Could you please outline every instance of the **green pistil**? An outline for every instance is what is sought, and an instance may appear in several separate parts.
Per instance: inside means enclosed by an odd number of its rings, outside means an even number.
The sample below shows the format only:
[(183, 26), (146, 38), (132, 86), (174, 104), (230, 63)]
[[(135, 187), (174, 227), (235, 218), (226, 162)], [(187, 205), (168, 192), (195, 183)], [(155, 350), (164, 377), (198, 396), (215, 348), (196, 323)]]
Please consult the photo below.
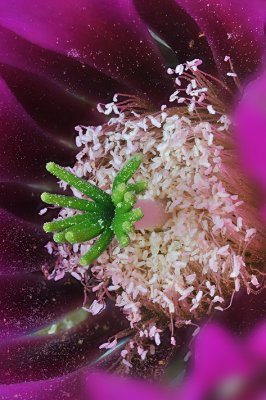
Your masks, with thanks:
[(128, 181), (133, 175), (139, 167), (142, 161), (142, 157), (141, 154), (137, 154), (130, 159), (118, 173), (115, 178), (113, 184), (112, 189), (114, 190), (119, 184), (123, 183), (127, 183)]
[(136, 202), (136, 196), (134, 193), (130, 192), (126, 192), (124, 196), (124, 200), (117, 204), (116, 209), (116, 213), (124, 213), (130, 211), (133, 207)]
[(85, 242), (92, 239), (99, 237), (90, 248), (87, 253), (80, 258), (80, 264), (84, 266), (88, 265), (98, 258), (108, 246), (115, 235), (121, 248), (127, 246), (130, 242), (129, 234), (134, 230), (134, 224), (144, 216), (141, 208), (133, 209), (137, 199), (136, 195), (145, 191), (147, 187), (147, 182), (142, 180), (129, 184), (127, 183), (139, 167), (143, 157), (139, 153), (128, 161), (114, 179), (111, 196), (94, 185), (84, 180), (79, 178), (64, 168), (52, 162), (46, 165), (47, 170), (59, 179), (65, 182), (85, 195), (92, 200), (81, 199), (71, 196), (56, 195), (47, 193), (42, 193), (41, 198), (44, 202), (58, 206), (81, 211), (84, 213), (75, 216), (57, 220), (43, 224), (45, 232), (56, 232), (53, 236), (55, 242), (60, 243), (68, 243), (72, 244)]
[(127, 191), (127, 185), (124, 183), (122, 183), (118, 185), (117, 184), (116, 188), (113, 188), (112, 193), (112, 200), (115, 205), (116, 205), (123, 201), (125, 195)]
[(46, 233), (50, 232), (59, 231), (63, 230), (73, 225), (79, 224), (80, 223), (84, 221), (86, 221), (89, 223), (93, 222), (97, 219), (99, 218), (100, 214), (98, 213), (87, 213), (89, 214), (84, 214), (76, 215), (72, 217), (68, 217), (63, 219), (55, 220), (51, 222), (45, 223), (43, 226), (43, 228)]
[(65, 232), (57, 232), (59, 233), (55, 233), (53, 236), (54, 241), (57, 243), (68, 243), (68, 242), (65, 237)]
[(111, 226), (104, 231), (100, 237), (91, 247), (85, 255), (80, 258), (80, 263), (82, 266), (86, 266), (90, 264), (100, 256), (108, 246), (111, 242), (114, 236), (114, 232)]
[(79, 191), (93, 200), (98, 203), (104, 205), (108, 207), (110, 203), (110, 195), (106, 193), (100, 189), (96, 186), (82, 179), (77, 177), (73, 174), (68, 171), (64, 168), (52, 162), (46, 164), (46, 169), (52, 174), (69, 185), (75, 188)]
[(129, 233), (133, 231), (135, 222), (139, 220), (143, 217), (143, 213), (141, 209), (142, 208), (138, 208), (133, 210), (129, 212), (121, 212), (117, 207), (117, 211), (112, 221), (112, 227), (113, 229), (119, 244), (122, 248), (127, 246), (129, 244), (130, 240), (128, 234)]
[(93, 224), (89, 225), (86, 221), (72, 227), (65, 233), (65, 236), (69, 243), (73, 244), (76, 243), (82, 243), (82, 242), (90, 240), (96, 237), (101, 233), (102, 233), (106, 225), (105, 225), (103, 220), (99, 220)]
[(84, 199), (80, 199), (75, 197), (70, 196), (58, 195), (51, 194), (44, 192), (41, 196), (42, 201), (46, 203), (72, 209), (88, 212), (101, 212), (101, 207), (97, 204), (91, 201), (88, 201)]
[(132, 191), (137, 194), (144, 192), (147, 189), (148, 185), (146, 181), (145, 180), (141, 180), (133, 184), (128, 184), (127, 187), (128, 189), (126, 190)]

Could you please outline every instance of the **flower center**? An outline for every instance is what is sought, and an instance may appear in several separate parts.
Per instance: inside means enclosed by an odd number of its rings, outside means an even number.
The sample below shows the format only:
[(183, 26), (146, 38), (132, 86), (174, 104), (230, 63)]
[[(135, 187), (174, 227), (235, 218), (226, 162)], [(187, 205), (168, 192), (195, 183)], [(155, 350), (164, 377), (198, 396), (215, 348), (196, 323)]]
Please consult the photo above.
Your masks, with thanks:
[[(146, 191), (140, 195), (140, 202), (157, 201), (163, 208), (161, 225), (153, 226), (151, 220), (151, 229), (137, 225), (137, 229), (129, 233), (131, 241), (127, 247), (121, 248), (121, 243), (115, 241), (93, 262), (88, 270), (81, 267), (79, 260), (91, 247), (91, 241), (73, 245), (48, 243), (48, 250), (57, 254), (57, 264), (50, 277), (59, 278), (67, 271), (90, 286), (98, 298), (87, 309), (94, 314), (100, 312), (106, 295), (112, 297), (116, 304), (124, 310), (132, 328), (138, 327), (138, 335), (155, 340), (156, 345), (160, 344), (160, 333), (172, 320), (172, 336), (174, 327), (189, 323), (214, 308), (222, 310), (227, 306), (231, 296), (244, 284), (250, 291), (260, 285), (252, 270), (264, 256), (262, 230), (258, 221), (254, 218), (255, 208), (250, 200), (248, 187), (237, 166), (235, 153), (228, 130), (230, 122), (216, 93), (214, 83), (208, 80), (205, 74), (197, 72), (198, 59), (190, 63), (176, 67), (176, 83), (178, 88), (170, 97), (170, 102), (176, 102), (180, 106), (169, 108), (163, 105), (158, 113), (151, 114), (121, 109), (115, 96), (113, 103), (98, 108), (107, 115), (112, 112), (116, 115), (103, 127), (78, 127), (77, 145), (82, 147), (73, 170), (76, 175), (91, 180), (107, 192), (121, 167), (136, 153), (141, 153), (143, 157), (141, 166), (135, 173), (136, 180), (149, 182)], [(72, 217), (74, 212), (64, 207), (60, 212), (61, 217)], [(148, 206), (143, 215), (149, 216)]]

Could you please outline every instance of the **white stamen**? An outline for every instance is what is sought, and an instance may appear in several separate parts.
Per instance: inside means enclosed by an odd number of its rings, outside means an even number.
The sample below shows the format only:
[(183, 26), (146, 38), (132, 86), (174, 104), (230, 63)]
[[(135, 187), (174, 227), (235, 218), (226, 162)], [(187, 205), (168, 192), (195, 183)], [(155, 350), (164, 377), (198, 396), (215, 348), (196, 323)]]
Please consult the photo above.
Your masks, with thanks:
[(44, 208), (40, 210), (38, 214), (40, 215), (44, 215), (48, 210), (47, 208)]
[(215, 113), (216, 115), (216, 112), (213, 107), (212, 105), (208, 105), (207, 108), (207, 109), (209, 113), (214, 115)]

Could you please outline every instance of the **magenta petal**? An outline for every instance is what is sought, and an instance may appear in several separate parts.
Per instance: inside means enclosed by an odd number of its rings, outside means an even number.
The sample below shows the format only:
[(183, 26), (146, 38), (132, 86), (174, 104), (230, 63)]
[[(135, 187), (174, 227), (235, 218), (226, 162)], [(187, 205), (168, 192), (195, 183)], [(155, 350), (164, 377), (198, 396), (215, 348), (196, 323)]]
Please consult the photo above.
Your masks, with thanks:
[[(128, 89), (118, 82), (107, 76), (99, 71), (80, 62), (75, 58), (63, 55), (59, 53), (41, 47), (19, 36), (15, 33), (5, 28), (0, 26), (0, 40), (1, 44), (0, 51), (0, 60), (4, 69), (8, 66), (16, 68), (20, 71), (31, 74), (41, 80), (45, 78), (55, 86), (59, 92), (63, 89), (65, 95), (72, 98), (73, 108), (76, 109), (80, 106), (82, 107), (82, 102), (89, 104), (89, 112), (95, 102), (110, 100), (114, 93), (121, 91), (126, 92)], [(87, 120), (87, 123), (93, 123), (93, 120)], [(69, 112), (74, 115), (74, 110)], [(63, 114), (61, 118), (67, 118)]]
[[(165, 393), (159, 394), (159, 390), (151, 388), (149, 384), (127, 379), (112, 377), (106, 374), (93, 373), (87, 368), (83, 368), (74, 372), (57, 378), (44, 380), (7, 385), (0, 385), (1, 400), (46, 400), (49, 398), (53, 400), (121, 400), (129, 399), (162, 400), (167, 400)], [(103, 391), (105, 391), (105, 395), (101, 396)], [(133, 397), (134, 393), (138, 397)]]
[(264, 40), (264, 27), (266, 15), (266, 8), (264, 0), (256, 0), (252, 1), (248, 0), (219, 0), (215, 1), (203, 0), (176, 0), (176, 3), (184, 8), (195, 20), (206, 36), (209, 43), (212, 49), (214, 57), (218, 67), (223, 74), (230, 72), (228, 64), (224, 62), (225, 56), (230, 56), (232, 60), (235, 70), (238, 74), (240, 79), (244, 79), (260, 65), (263, 50)]
[(96, 109), (96, 103), (110, 100), (115, 92), (127, 92), (127, 88), (96, 70), (83, 64), (76, 60), (40, 47), (31, 43), (5, 28), (0, 26), (0, 74), (6, 81), (9, 87), (30, 116), (41, 127), (53, 135), (69, 139), (75, 134), (74, 127), (78, 124), (97, 124), (104, 121), (103, 117)]
[(266, 359), (266, 322), (264, 321), (263, 323), (256, 327), (247, 339), (247, 344), (246, 344), (251, 355), (256, 358), (256, 360), (262, 361), (265, 365)]
[(166, 400), (171, 398), (161, 389), (154, 384), (152, 385), (146, 382), (121, 377), (116, 377), (111, 375), (105, 374), (101, 374), (97, 373), (88, 375), (86, 382), (86, 390), (90, 395), (90, 400), (125, 400), (123, 399), (132, 400)]
[(10, 337), (35, 330), (59, 318), (79, 305), (82, 306), (83, 295), (83, 291), (79, 282), (73, 279), (68, 278), (59, 282), (49, 281), (43, 277), (41, 273), (37, 274), (21, 274), (1, 276), (0, 283), (0, 332), (1, 338)]
[(36, 44), (76, 59), (95, 68), (127, 85), (147, 93), (151, 98), (158, 97), (154, 87), (162, 92), (168, 84), (167, 78), (158, 53), (151, 39), (147, 29), (138, 16), (130, 0), (117, 0), (116, 2), (92, 0), (71, 0), (67, 2), (60, 0), (49, 0), (44, 3), (38, 0), (33, 3), (29, 0), (22, 3), (18, 0), (13, 0), (8, 4), (3, 2), (0, 6), (1, 21), (4, 26)]
[(21, 383), (9, 385), (0, 385), (0, 392), (1, 400), (46, 400), (49, 398), (53, 400), (86, 400), (81, 381), (81, 377), (77, 373), (73, 373), (62, 377), (48, 380), (44, 380), (35, 382), (31, 382)]
[[(2, 208), (6, 211), (21, 219), (40, 225), (54, 218), (58, 215), (58, 209), (54, 208), (47, 208), (47, 212), (43, 215), (39, 215), (40, 210), (42, 210), (45, 206), (41, 200), (40, 197), (43, 191), (41, 188), (31, 187), (30, 185), (26, 185), (14, 182), (4, 182), (0, 184), (0, 208)], [(46, 243), (48, 240), (47, 235), (42, 235), (45, 239)], [(60, 191), (58, 186), (52, 191)], [(34, 229), (33, 231), (33, 236), (35, 236)], [(42, 247), (44, 242), (43, 240), (41, 245)], [(38, 232), (36, 238), (38, 240)], [(41, 229), (39, 233), (42, 233)], [(38, 253), (42, 255), (42, 252)]]
[(0, 80), (0, 99), (1, 115), (0, 138), (0, 145), (2, 152), (0, 160), (0, 179), (3, 181), (14, 181), (30, 183), (36, 182), (40, 184), (48, 180), (48, 175), (45, 170), (45, 162), (53, 160), (63, 163), (70, 162), (70, 156), (74, 154), (74, 149), (70, 150), (62, 143), (57, 142), (42, 131), (26, 113), (22, 107), (17, 101), (9, 89), (4, 82)]
[(20, 70), (17, 68), (5, 65), (0, 65), (0, 74), (17, 99), (23, 106), (28, 115), (42, 128), (57, 139), (61, 138), (73, 145), (76, 133), (74, 129), (78, 124), (87, 124), (98, 125), (104, 121), (101, 115), (96, 110), (96, 104), (92, 104), (86, 99), (80, 96), (76, 96), (68, 92), (64, 86), (60, 86), (55, 82), (44, 77)]
[(182, 63), (197, 58), (201, 58), (204, 62), (203, 69), (212, 73), (216, 70), (212, 52), (205, 36), (200, 34), (200, 29), (195, 21), (185, 10), (178, 6), (175, 0), (144, 0), (134, 0), (134, 3), (140, 15), (148, 25), (150, 29), (154, 32), (161, 38), (173, 49), (177, 56), (178, 61)]
[(264, 72), (261, 76), (252, 82), (246, 87), (242, 98), (237, 106), (235, 114), (236, 134), (237, 143), (239, 147), (243, 166), (248, 174), (259, 186), (262, 192), (266, 195), (266, 75)]
[(194, 348), (195, 366), (195, 370), (204, 378), (212, 381), (218, 378), (222, 378), (227, 375), (230, 375), (235, 372), (246, 372), (247, 366), (245, 358), (237, 341), (223, 328), (215, 325), (205, 325), (196, 338)]
[(266, 290), (262, 290), (261, 292), (254, 296), (251, 292), (249, 295), (244, 287), (242, 291), (241, 289), (234, 297), (231, 307), (224, 312), (219, 312), (216, 314), (216, 318), (219, 322), (238, 335), (248, 335), (256, 325), (258, 325), (265, 321), (266, 309)]
[(49, 240), (49, 236), (45, 234), (41, 226), (23, 220), (4, 210), (0, 210), (0, 223), (1, 227), (0, 242), (0, 275), (10, 274), (18, 272), (29, 272), (40, 271), (43, 264), (52, 262), (52, 257), (48, 254), (47, 250), (44, 246)]
[(94, 360), (104, 352), (99, 350), (99, 346), (107, 341), (109, 338), (128, 326), (128, 321), (122, 316), (117, 308), (111, 307), (107, 307), (105, 311), (95, 317), (89, 316), (87, 320), (83, 322), (76, 327), (61, 333), (41, 337), (35, 336), (7, 340), (0, 343), (0, 383), (13, 383), (25, 381), (31, 381), (47, 379), (66, 374), (84, 366), (89, 366), (94, 369)]

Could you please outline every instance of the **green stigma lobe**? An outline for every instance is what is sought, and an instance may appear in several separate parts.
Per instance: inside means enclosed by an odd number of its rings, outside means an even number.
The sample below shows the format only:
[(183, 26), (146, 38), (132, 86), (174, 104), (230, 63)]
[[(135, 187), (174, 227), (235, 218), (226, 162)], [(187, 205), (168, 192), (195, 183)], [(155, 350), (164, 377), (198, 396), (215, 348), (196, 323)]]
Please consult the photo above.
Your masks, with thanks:
[(68, 217), (64, 219), (57, 220), (43, 224), (43, 228), (46, 233), (51, 232), (63, 230), (73, 225), (86, 221), (90, 222), (93, 216), (98, 216), (98, 218), (101, 214), (92, 213), (88, 214), (82, 214), (71, 217)]
[(62, 180), (71, 186), (75, 187), (78, 190), (93, 200), (99, 203), (108, 207), (110, 204), (111, 198), (112, 197), (100, 189), (96, 186), (84, 180), (79, 178), (64, 168), (52, 162), (46, 164), (46, 169), (52, 174), (58, 178)]
[(134, 205), (136, 201), (136, 196), (132, 192), (128, 192), (124, 195), (124, 199), (120, 204), (119, 202), (116, 208), (116, 213), (124, 213), (130, 211)]
[(67, 241), (65, 237), (65, 232), (63, 231), (64, 232), (55, 233), (53, 236), (54, 241), (57, 243), (67, 243)]
[(125, 247), (129, 244), (129, 238), (128, 233), (123, 227), (123, 226), (118, 219), (117, 221), (117, 219), (113, 221), (112, 226), (114, 232), (120, 247), (124, 248)]
[(131, 158), (118, 173), (115, 178), (112, 186), (113, 190), (120, 184), (123, 183), (127, 183), (127, 182), (133, 175), (139, 167), (142, 161), (142, 156), (141, 154), (137, 154)]
[(114, 236), (114, 232), (113, 232), (112, 228), (109, 227), (104, 231), (100, 237), (92, 246), (85, 255), (80, 258), (80, 264), (84, 266), (91, 264), (94, 261), (99, 257), (108, 246), (112, 240)]
[(46, 203), (77, 210), (91, 212), (101, 212), (102, 208), (97, 204), (91, 201), (89, 201), (69, 196), (60, 195), (56, 195), (44, 192), (41, 196), (42, 201)]
[(137, 208), (129, 212), (123, 213), (117, 212), (112, 222), (112, 227), (113, 229), (119, 244), (122, 248), (128, 246), (130, 240), (129, 239), (128, 233), (130, 233), (133, 229), (133, 227), (134, 223), (141, 219), (143, 217), (143, 213), (141, 209)]
[(92, 239), (96, 237), (104, 230), (105, 226), (103, 221), (98, 221), (94, 223), (90, 224), (89, 225), (86, 221), (69, 228), (65, 234), (65, 237), (69, 243), (73, 244), (76, 243), (81, 243)]
[(116, 221), (120, 224), (122, 225), (124, 221), (125, 222), (128, 221), (132, 223), (134, 223), (141, 219), (143, 216), (144, 215), (142, 210), (141, 208), (138, 208), (134, 209), (129, 212), (123, 213), (124, 214), (117, 213), (115, 216), (113, 222), (114, 220)]
[(148, 186), (146, 181), (145, 180), (141, 180), (137, 182), (132, 184), (128, 184), (127, 187), (127, 191), (131, 191), (137, 194), (144, 192), (147, 188)]
[(115, 205), (116, 205), (123, 201), (124, 196), (127, 191), (127, 185), (124, 183), (120, 183), (122, 184), (118, 184), (114, 189), (113, 187), (112, 194), (112, 200)]

